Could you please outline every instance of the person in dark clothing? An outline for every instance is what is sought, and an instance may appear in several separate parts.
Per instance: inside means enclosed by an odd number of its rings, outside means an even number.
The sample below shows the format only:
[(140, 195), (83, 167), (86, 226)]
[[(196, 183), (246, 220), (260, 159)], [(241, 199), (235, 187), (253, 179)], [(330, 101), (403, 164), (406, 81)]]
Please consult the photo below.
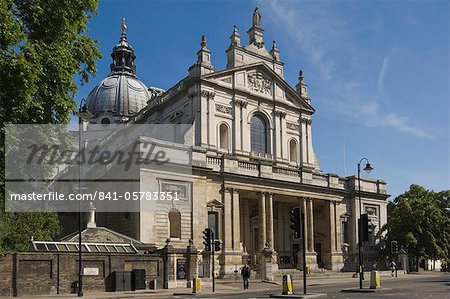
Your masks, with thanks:
[(248, 264), (245, 264), (241, 269), (241, 273), (243, 280), (244, 289), (248, 289), (249, 287), (249, 279), (251, 274), (251, 270)]

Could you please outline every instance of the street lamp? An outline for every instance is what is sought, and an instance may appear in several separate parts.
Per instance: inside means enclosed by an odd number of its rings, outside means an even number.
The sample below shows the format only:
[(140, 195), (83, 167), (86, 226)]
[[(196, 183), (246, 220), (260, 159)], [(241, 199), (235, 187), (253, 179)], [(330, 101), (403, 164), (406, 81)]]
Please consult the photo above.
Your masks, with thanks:
[[(82, 236), (81, 238), (82, 230), (82, 216), (81, 201), (80, 199), (79, 210), (79, 232), (78, 230), (79, 238), (79, 246), (78, 250), (79, 258), (79, 271), (78, 275), (79, 279), (78, 293), (78, 297), (83, 297), (82, 282), (83, 277), (82, 262)], [(80, 103), (80, 107), (77, 114), (79, 121), (79, 135), (78, 137), (79, 145), (78, 149), (81, 154), (81, 134), (83, 130), (83, 122), (89, 120), (94, 116), (88, 110), (84, 99), (82, 99)], [(78, 167), (78, 193), (81, 194), (81, 170), (82, 166), (81, 155), (79, 155), (80, 159)]]
[(363, 170), (369, 173), (373, 170), (368, 159), (366, 158), (362, 158), (357, 165), (358, 175), (358, 185), (359, 193), (358, 191), (359, 199), (359, 211), (358, 232), (358, 254), (359, 260), (358, 258), (359, 274), (359, 285), (361, 290), (363, 287), (362, 277), (363, 275), (363, 267), (362, 263), (363, 259), (362, 252), (362, 222), (361, 217), (362, 213), (361, 192), (361, 178), (360, 180), (361, 164), (364, 160), (365, 161), (367, 162), (365, 167)]

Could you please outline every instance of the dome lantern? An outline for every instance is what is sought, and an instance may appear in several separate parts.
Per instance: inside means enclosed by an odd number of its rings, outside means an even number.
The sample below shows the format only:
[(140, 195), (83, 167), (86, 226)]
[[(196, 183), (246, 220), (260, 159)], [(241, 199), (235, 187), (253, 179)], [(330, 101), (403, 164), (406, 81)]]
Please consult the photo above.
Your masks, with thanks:
[(134, 53), (134, 49), (128, 44), (126, 33), (127, 28), (126, 23), (126, 19), (122, 17), (122, 22), (121, 29), (122, 33), (118, 44), (115, 45), (112, 51), (111, 56), (113, 61), (110, 66), (111, 73), (120, 73), (125, 72), (134, 75), (136, 74), (136, 67), (134, 61), (136, 57)]

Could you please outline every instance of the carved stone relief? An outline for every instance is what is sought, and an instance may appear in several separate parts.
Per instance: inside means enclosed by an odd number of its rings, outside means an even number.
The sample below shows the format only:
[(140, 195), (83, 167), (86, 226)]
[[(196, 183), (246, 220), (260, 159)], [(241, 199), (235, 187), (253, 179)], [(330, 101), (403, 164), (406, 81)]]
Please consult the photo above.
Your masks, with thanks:
[(251, 89), (262, 93), (265, 94), (271, 95), (272, 93), (272, 83), (269, 79), (265, 78), (262, 74), (263, 73), (257, 73), (249, 74), (248, 76), (248, 80), (249, 86)]
[(286, 123), (287, 129), (295, 131), (299, 131), (300, 128), (298, 124), (288, 122)]
[(226, 114), (232, 114), (232, 108), (224, 105), (218, 104), (216, 104), (215, 107), (216, 107), (216, 111)]

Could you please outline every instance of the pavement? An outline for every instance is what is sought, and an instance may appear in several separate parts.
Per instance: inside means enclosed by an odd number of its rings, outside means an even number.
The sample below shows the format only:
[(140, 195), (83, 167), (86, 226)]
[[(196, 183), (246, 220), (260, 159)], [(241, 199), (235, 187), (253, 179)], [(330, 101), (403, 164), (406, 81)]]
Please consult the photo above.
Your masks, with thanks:
[[(359, 281), (357, 278), (349, 278), (348, 275), (325, 277), (317, 277), (311, 276), (307, 278), (307, 284), (308, 294), (325, 294), (331, 298), (378, 298), (382, 297), (397, 298), (445, 298), (450, 299), (450, 274), (438, 272), (424, 272), (417, 274), (399, 275), (397, 278), (383, 275), (381, 281), (381, 289), (377, 290), (373, 293), (361, 294), (343, 293), (341, 289), (358, 287)], [(229, 281), (217, 280), (216, 288), (216, 292), (212, 293), (210, 286), (202, 285), (202, 293), (193, 295), (191, 289), (184, 288), (149, 290), (118, 292), (85, 293), (84, 298), (94, 299), (109, 298), (216, 298), (268, 298), (272, 294), (281, 294), (281, 285), (277, 285), (254, 280), (250, 280), (250, 288), (247, 290), (243, 290), (241, 281)], [(77, 294), (70, 294), (68, 295), (52, 295), (34, 296), (26, 297), (35, 299), (52, 298), (58, 299), (77, 298)], [(302, 294), (303, 290), (298, 289), (302, 286), (302, 281), (294, 281), (294, 293), (298, 294)], [(369, 288), (370, 281), (366, 279), (364, 283), (364, 288)], [(315, 296), (303, 296), (306, 298)]]

